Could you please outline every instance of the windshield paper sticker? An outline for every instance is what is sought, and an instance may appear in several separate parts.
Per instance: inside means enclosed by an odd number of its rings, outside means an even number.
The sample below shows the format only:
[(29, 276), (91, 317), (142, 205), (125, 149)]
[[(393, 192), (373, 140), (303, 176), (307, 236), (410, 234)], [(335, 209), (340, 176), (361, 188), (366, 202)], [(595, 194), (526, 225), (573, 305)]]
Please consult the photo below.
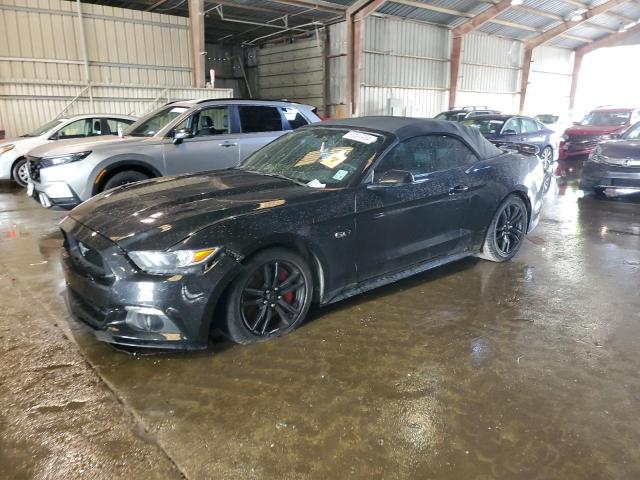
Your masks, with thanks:
[(360, 132), (354, 131), (350, 131), (344, 135), (342, 138), (362, 143), (369, 144), (373, 143), (377, 140), (376, 136)]
[(343, 180), (348, 173), (348, 171), (346, 170), (339, 170), (333, 175), (333, 179), (340, 181)]
[(307, 186), (314, 188), (325, 188), (326, 184), (321, 183), (319, 180), (315, 179), (307, 183)]

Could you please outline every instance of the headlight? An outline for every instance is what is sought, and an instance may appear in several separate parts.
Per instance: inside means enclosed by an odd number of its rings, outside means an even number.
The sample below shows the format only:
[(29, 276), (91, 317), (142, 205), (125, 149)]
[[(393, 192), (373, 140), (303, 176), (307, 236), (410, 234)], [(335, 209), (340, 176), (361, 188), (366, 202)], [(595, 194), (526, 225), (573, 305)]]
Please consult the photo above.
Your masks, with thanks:
[(157, 274), (167, 274), (190, 273), (196, 272), (208, 262), (220, 249), (220, 247), (215, 247), (199, 250), (156, 251), (133, 251), (128, 254), (131, 260), (142, 270), (148, 273)]
[(81, 160), (85, 158), (92, 153), (89, 151), (85, 151), (83, 152), (71, 153), (58, 155), (46, 156), (42, 157), (41, 162), (41, 168), (43, 168), (65, 164)]
[(1, 155), (15, 148), (15, 145), (13, 144), (8, 144), (1, 147), (0, 148), (0, 155)]

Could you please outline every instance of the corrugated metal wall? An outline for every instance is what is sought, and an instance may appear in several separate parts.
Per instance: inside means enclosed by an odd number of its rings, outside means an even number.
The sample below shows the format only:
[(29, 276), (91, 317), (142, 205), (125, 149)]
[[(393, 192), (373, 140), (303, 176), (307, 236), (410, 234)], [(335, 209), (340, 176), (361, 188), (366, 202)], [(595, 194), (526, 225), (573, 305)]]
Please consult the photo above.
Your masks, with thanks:
[(525, 114), (534, 115), (544, 113), (558, 113), (563, 114), (569, 110), (569, 98), (571, 86), (573, 67), (573, 52), (567, 49), (542, 46), (534, 49), (533, 54), (525, 107)]
[(346, 22), (339, 22), (328, 27), (328, 56), (326, 64), (328, 81), (328, 89), (326, 103), (329, 111), (325, 113), (331, 117), (344, 117), (348, 116), (347, 96), (347, 57)]
[(432, 117), (447, 107), (449, 79), (450, 34), (448, 29), (427, 24), (372, 15), (366, 19), (362, 64), (359, 109), (359, 115), (403, 115), (417, 117)]
[[(107, 83), (188, 86), (192, 85), (192, 64), (188, 18), (89, 4), (82, 4), (87, 50), (90, 68), (90, 81), (97, 83)], [(7, 79), (32, 79), (72, 81), (85, 81), (84, 62), (80, 37), (76, 2), (57, 0), (22, 1), (18, 0), (3, 0), (0, 10), (0, 77)]]
[(89, 79), (91, 87), (87, 84), (76, 2), (56, 0), (23, 1), (19, 0), (2, 0), (0, 11), (0, 129), (5, 128), (7, 136), (17, 135), (31, 130), (55, 117), (80, 94), (79, 98), (66, 110), (68, 114), (91, 113), (120, 113), (140, 115), (169, 100), (231, 97), (232, 89), (189, 89), (193, 79), (188, 19), (180, 17), (82, 3), (83, 20), (89, 64)]
[(132, 85), (108, 85), (100, 84), (92, 86), (93, 103), (88, 96), (85, 85), (81, 83), (60, 84), (7, 81), (0, 81), (0, 123), (6, 131), (6, 137), (24, 134), (59, 115), (79, 93), (84, 92), (66, 111), (66, 115), (89, 113), (119, 113), (139, 116), (169, 101), (185, 99), (230, 98), (234, 92), (230, 89), (200, 89), (180, 87), (169, 88)]
[(456, 103), (460, 105), (484, 105), (507, 112), (517, 112), (519, 108), (519, 91), (521, 71), (523, 56), (523, 46), (521, 42), (478, 33), (473, 33), (465, 37), (463, 41), (459, 85)]
[(258, 76), (259, 96), (263, 98), (276, 99), (287, 99), (313, 105), (323, 113), (325, 106), (324, 34), (320, 31), (317, 36), (306, 39), (297, 40), (292, 43), (272, 45), (266, 46), (258, 51)]

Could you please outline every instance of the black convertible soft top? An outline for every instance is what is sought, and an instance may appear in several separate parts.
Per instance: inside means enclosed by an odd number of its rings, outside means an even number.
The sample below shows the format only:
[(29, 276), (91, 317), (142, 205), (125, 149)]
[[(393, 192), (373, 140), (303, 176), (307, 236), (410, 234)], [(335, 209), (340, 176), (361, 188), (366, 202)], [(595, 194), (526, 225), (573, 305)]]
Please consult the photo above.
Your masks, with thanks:
[(314, 125), (318, 127), (330, 126), (349, 128), (368, 129), (392, 133), (400, 140), (427, 134), (448, 134), (460, 137), (468, 143), (482, 159), (492, 158), (503, 153), (500, 149), (484, 138), (478, 129), (466, 126), (457, 122), (429, 119), (387, 116), (370, 116), (331, 120)]

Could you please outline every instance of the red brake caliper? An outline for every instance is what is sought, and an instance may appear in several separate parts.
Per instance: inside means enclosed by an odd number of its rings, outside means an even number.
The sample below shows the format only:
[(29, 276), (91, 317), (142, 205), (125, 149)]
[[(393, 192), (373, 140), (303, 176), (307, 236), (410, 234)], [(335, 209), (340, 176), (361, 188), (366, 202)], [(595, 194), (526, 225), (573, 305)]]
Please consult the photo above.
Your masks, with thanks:
[[(288, 292), (283, 295), (283, 298), (287, 303), (292, 304), (293, 300), (293, 292)], [(282, 282), (288, 277), (288, 272), (283, 269), (279, 271), (279, 281)]]

